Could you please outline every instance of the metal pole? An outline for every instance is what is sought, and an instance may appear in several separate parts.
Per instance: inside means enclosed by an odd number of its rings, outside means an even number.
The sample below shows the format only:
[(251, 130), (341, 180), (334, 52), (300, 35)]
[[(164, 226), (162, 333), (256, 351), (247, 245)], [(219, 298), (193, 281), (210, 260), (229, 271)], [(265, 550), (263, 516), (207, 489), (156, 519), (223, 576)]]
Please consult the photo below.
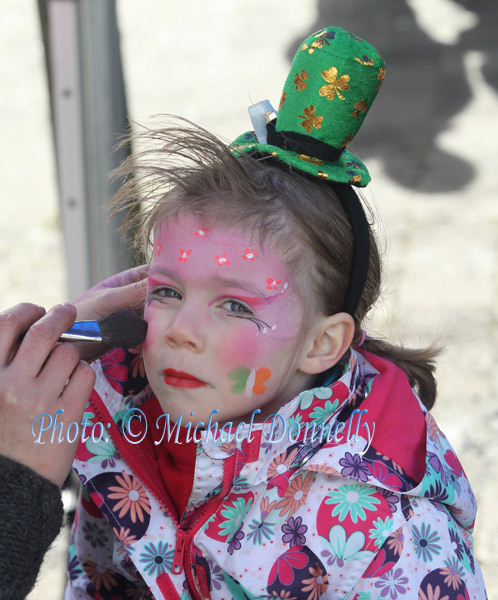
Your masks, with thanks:
[(112, 153), (116, 144), (128, 127), (117, 23), (115, 0), (44, 0), (46, 5), (47, 29), (46, 41), (54, 134), (56, 150), (62, 225), (64, 232), (69, 297), (75, 298), (95, 283), (118, 271), (129, 267), (132, 262), (127, 242), (117, 232), (122, 220), (114, 218), (109, 224), (106, 204), (115, 192), (107, 174), (130, 152), (126, 147), (118, 153)]

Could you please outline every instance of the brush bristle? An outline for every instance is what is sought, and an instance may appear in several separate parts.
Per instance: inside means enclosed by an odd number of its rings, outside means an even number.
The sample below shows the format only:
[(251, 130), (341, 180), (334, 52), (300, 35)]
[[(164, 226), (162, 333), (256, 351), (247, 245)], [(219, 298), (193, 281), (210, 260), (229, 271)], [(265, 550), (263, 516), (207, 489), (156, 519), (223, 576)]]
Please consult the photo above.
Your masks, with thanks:
[(124, 308), (115, 311), (105, 316), (98, 321), (102, 336), (102, 342), (112, 347), (133, 348), (138, 346), (144, 341), (147, 330), (147, 322), (133, 310)]

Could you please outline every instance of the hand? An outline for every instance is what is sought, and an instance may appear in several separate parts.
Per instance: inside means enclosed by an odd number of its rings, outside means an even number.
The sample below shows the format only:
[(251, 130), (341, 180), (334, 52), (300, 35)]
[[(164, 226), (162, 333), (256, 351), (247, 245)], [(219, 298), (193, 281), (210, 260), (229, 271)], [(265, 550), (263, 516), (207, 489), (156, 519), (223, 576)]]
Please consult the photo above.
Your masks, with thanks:
[[(120, 308), (130, 308), (143, 315), (146, 293), (148, 265), (143, 265), (119, 273), (97, 284), (77, 299), (74, 303), (77, 309), (77, 320), (96, 320)], [(103, 344), (81, 342), (75, 343), (81, 358), (90, 362), (109, 350), (109, 347)]]
[(130, 308), (142, 313), (145, 302), (148, 265), (142, 265), (116, 274), (94, 286), (73, 302), (77, 309), (77, 320), (96, 320), (120, 308)]
[[(0, 313), (0, 453), (31, 468), (40, 475), (61, 486), (69, 472), (80, 436), (74, 436), (74, 427), (70, 429), (73, 443), (69, 442), (66, 435), (70, 423), (74, 422), (81, 425), (83, 411), (94, 384), (95, 375), (90, 366), (82, 362), (75, 347), (67, 343), (57, 343), (61, 333), (73, 324), (76, 314), (75, 307), (69, 304), (55, 306), (46, 314), (43, 308), (30, 304), (21, 304)], [(36, 442), (32, 432), (33, 424), (40, 415), (50, 415), (52, 419), (60, 408), (64, 411), (57, 416), (62, 427), (55, 428), (52, 443), (50, 429)], [(19, 345), (18, 337), (25, 332), (25, 336)], [(33, 432), (37, 433), (38, 424)]]

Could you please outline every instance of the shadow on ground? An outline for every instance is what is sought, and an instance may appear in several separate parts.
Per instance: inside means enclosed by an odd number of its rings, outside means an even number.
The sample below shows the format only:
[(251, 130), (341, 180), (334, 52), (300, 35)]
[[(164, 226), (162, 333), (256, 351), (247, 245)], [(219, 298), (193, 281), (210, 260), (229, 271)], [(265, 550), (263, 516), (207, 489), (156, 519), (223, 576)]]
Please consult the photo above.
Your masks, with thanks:
[[(461, 158), (437, 146), (436, 141), (439, 134), (447, 128), (451, 119), (466, 107), (472, 96), (472, 76), (465, 73), (464, 56), (470, 50), (482, 51), (485, 60), (483, 74), (488, 84), (498, 90), (498, 63), (494, 59), (498, 51), (498, 36), (495, 31), (498, 20), (498, 3), (487, 0), (460, 0), (459, 4), (477, 15), (480, 21), (474, 28), (462, 34), (454, 46), (435, 42), (419, 26), (412, 11), (404, 0), (317, 0), (317, 18), (312, 31), (328, 25), (338, 25), (366, 39), (379, 49), (387, 64), (385, 83), (355, 143), (363, 159), (373, 155), (382, 161), (387, 175), (404, 187), (430, 193), (456, 191), (470, 183), (476, 174), (473, 166)], [(311, 31), (307, 30), (290, 45), (288, 52), (290, 61), (301, 42)], [(479, 140), (468, 140), (468, 144), (478, 148)]]

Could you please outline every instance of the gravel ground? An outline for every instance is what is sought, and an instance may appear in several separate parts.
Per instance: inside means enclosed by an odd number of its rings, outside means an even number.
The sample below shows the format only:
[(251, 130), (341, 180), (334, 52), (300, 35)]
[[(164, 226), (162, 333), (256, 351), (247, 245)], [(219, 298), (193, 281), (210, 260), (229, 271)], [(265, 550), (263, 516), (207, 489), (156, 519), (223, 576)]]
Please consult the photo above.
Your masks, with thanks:
[[(439, 398), (434, 414), (456, 449), (475, 490), (479, 506), (475, 536), (476, 554), (485, 575), (489, 598), (498, 598), (498, 520), (494, 499), (498, 491), (498, 465), (493, 448), (498, 431), (498, 301), (498, 184), (495, 176), (498, 150), (494, 135), (498, 128), (498, 71), (491, 57), (496, 55), (497, 5), (474, 2), (471, 13), (455, 0), (377, 0), (374, 8), (368, 0), (286, 1), (239, 3), (232, 0), (168, 2), (158, 0), (118, 1), (129, 106), (133, 120), (147, 123), (152, 114), (169, 113), (185, 116), (229, 140), (250, 127), (244, 107), (266, 97), (276, 104), (297, 41), (324, 24), (339, 24), (372, 41), (382, 51), (388, 65), (386, 83), (355, 145), (371, 171), (373, 202), (382, 215), (380, 229), (384, 241), (387, 267), (383, 301), (368, 329), (385, 332), (412, 345), (439, 339), (446, 347), (438, 366)], [(0, 100), (2, 218), (0, 222), (0, 310), (25, 299), (49, 306), (66, 298), (63, 245), (59, 225), (55, 172), (42, 51), (35, 3), (31, 0), (3, 0), (0, 38), (2, 90)], [(46, 560), (43, 572), (29, 600), (56, 599), (63, 585), (67, 531), (63, 533)]]

